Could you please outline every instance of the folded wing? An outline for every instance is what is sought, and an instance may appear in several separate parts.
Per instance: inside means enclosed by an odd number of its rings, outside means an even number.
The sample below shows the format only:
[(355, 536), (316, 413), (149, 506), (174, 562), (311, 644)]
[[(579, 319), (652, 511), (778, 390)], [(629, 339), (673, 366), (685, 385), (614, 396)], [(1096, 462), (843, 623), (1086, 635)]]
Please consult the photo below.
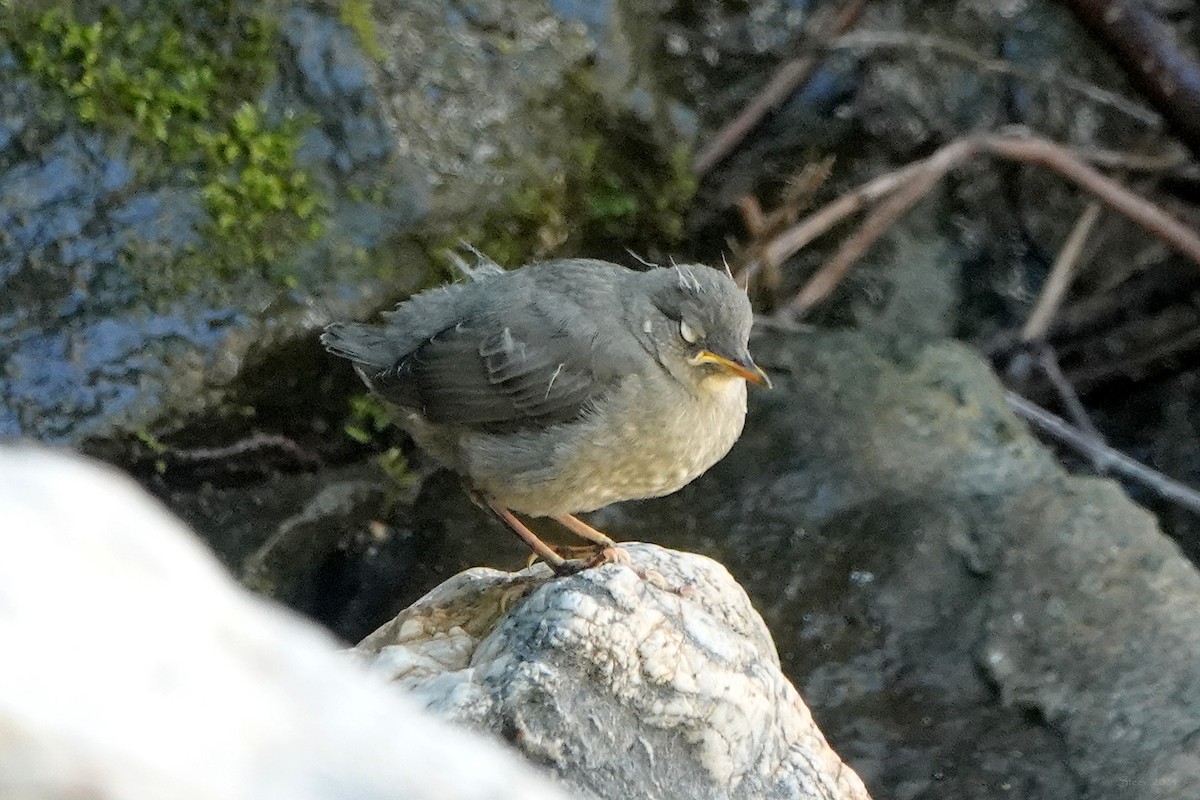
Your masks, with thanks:
[(506, 431), (570, 421), (583, 415), (590, 405), (619, 382), (622, 372), (620, 348), (600, 346), (604, 335), (586, 314), (570, 313), (573, 305), (559, 297), (546, 297), (525, 306), (519, 315), (495, 311), (462, 321), (435, 334), (397, 362), (368, 376), (371, 384), (385, 399), (420, 411), (429, 421), (476, 426), (492, 431)]

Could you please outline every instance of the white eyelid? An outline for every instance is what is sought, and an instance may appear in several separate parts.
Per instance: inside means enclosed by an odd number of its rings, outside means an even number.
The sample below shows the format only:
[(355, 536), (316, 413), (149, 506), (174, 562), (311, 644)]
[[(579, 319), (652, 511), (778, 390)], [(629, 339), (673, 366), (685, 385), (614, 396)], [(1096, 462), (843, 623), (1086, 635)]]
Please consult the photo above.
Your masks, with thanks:
[(695, 344), (700, 338), (700, 334), (695, 330), (685, 321), (681, 321), (679, 327), (680, 334), (684, 341), (690, 344)]

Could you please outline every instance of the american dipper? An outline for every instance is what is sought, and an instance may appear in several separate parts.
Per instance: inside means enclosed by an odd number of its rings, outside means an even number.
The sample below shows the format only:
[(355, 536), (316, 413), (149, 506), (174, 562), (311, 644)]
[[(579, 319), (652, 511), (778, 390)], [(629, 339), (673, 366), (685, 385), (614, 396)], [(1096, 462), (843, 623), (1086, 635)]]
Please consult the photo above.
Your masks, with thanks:
[[(396, 420), (429, 455), (464, 478), (477, 501), (497, 515), (560, 575), (611, 560), (618, 555), (613, 540), (572, 515), (620, 501), (666, 495), (688, 484), (726, 454), (742, 431), (746, 409), (746, 381), (769, 387), (769, 380), (747, 352), (752, 315), (747, 296), (727, 273), (702, 265), (682, 265), (638, 271), (594, 259), (552, 260), (507, 272), (483, 257), (473, 270), (458, 262), (472, 280), (424, 291), (384, 314), (385, 326), (335, 322), (320, 337), (328, 351), (350, 360), (368, 387), (394, 407)], [(596, 558), (565, 560), (511, 512), (550, 517), (599, 547)]]

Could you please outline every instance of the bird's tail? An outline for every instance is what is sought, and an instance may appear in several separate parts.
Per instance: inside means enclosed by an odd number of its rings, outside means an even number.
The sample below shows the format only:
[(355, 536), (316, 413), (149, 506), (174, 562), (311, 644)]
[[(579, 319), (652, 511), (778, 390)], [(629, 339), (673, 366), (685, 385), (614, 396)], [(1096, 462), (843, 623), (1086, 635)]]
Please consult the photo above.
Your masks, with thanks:
[(338, 322), (326, 327), (320, 338), (321, 343), (330, 353), (347, 359), (370, 372), (381, 371), (395, 364), (402, 354), (395, 353), (395, 343), (389, 341), (383, 328), (364, 324)]

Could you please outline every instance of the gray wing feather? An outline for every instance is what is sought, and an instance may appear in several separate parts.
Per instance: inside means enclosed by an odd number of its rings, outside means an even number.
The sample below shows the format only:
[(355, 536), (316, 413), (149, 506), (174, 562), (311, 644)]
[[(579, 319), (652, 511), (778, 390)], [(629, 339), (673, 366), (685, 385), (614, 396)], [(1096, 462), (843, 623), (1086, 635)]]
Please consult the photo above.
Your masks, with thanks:
[[(433, 423), (455, 423), (498, 432), (574, 420), (619, 383), (639, 345), (610, 324), (620, 308), (613, 286), (628, 270), (598, 261), (549, 262), (503, 275), (487, 261), (472, 269), (472, 282), (425, 291), (383, 315), (387, 323), (383, 328), (351, 323), (330, 326), (321, 340), (330, 351), (352, 360), (368, 385), (386, 399), (402, 407), (417, 410)], [(584, 281), (583, 276), (603, 269), (611, 277), (608, 282)], [(581, 311), (583, 305), (601, 312), (589, 314)]]
[(335, 323), (326, 327), (320, 338), (322, 345), (332, 354), (348, 359), (370, 371), (383, 369), (395, 363), (402, 354), (398, 352), (393, 341), (387, 336), (384, 329), (359, 323)]
[(577, 330), (584, 315), (570, 315), (577, 329), (567, 336), (567, 314), (531, 304), (521, 320), (497, 317), (461, 323), (440, 332), (395, 365), (372, 378), (372, 386), (390, 401), (418, 410), (432, 422), (480, 426), (493, 430), (509, 430), (568, 421), (581, 415), (595, 399), (619, 380), (619, 365), (595, 345), (600, 331)]

